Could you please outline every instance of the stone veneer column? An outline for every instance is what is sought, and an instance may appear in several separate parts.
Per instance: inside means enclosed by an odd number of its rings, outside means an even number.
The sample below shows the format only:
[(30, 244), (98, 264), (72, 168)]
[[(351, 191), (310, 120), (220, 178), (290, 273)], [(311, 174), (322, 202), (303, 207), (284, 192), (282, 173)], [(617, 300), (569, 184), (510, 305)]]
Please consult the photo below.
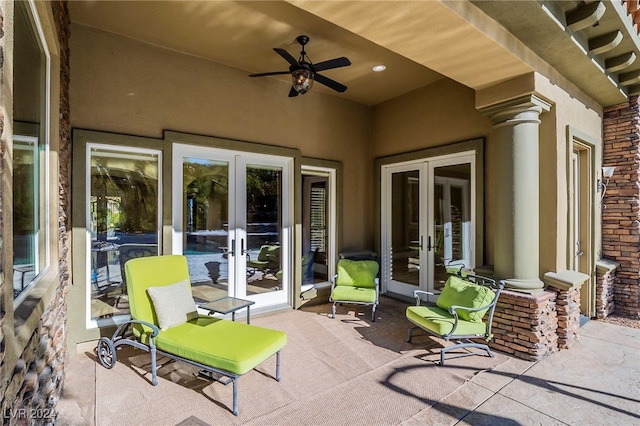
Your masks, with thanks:
[(496, 181), (495, 218), (493, 223), (495, 244), (494, 272), (496, 276), (505, 279), (508, 287), (519, 290), (530, 291), (542, 289), (544, 285), (539, 276), (539, 115), (544, 111), (550, 111), (550, 104), (534, 95), (529, 95), (481, 109), (494, 123), (492, 143), (496, 145), (497, 156)]
[[(633, 96), (628, 102), (604, 108), (603, 139), (603, 166), (616, 166), (614, 174), (608, 183), (603, 202), (602, 219), (602, 256), (618, 263), (613, 289), (615, 308), (615, 312), (625, 315), (640, 316), (640, 231), (640, 98)], [(609, 312), (602, 312), (605, 316)]]

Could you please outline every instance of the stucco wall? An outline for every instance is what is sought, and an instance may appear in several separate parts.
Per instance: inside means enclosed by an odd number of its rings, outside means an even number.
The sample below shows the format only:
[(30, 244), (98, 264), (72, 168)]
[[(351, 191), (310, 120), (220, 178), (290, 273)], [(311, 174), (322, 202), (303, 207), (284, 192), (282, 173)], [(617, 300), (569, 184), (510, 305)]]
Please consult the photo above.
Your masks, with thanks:
[[(561, 271), (568, 268), (567, 258), (569, 234), (568, 229), (568, 166), (573, 142), (568, 140), (567, 130), (569, 127), (595, 144), (596, 155), (594, 171), (600, 170), (602, 151), (602, 108), (576, 89), (572, 94), (552, 82), (549, 78), (536, 74), (535, 85), (536, 91), (551, 101), (553, 106), (551, 111), (541, 116), (540, 139), (540, 219), (541, 241), (540, 267), (541, 275), (549, 271)], [(599, 209), (597, 212), (594, 225), (595, 239), (593, 243), (597, 253), (600, 247), (601, 233)], [(594, 180), (598, 177), (593, 175)]]
[[(503, 84), (493, 90), (488, 87), (477, 101), (474, 91), (447, 78), (430, 85), (374, 107), (372, 111), (372, 154), (375, 158), (447, 144), (479, 137), (486, 137), (485, 152), (485, 236), (484, 244), (486, 264), (493, 264), (494, 256), (493, 225), (497, 219), (491, 206), (495, 204), (494, 190), (495, 186), (496, 148), (492, 141), (492, 122), (476, 109), (477, 104), (487, 100), (488, 93), (492, 95), (491, 102), (496, 103), (534, 90), (554, 104), (552, 110), (541, 115), (540, 142), (540, 276), (549, 271), (559, 271), (567, 268), (568, 212), (568, 164), (569, 154), (566, 130), (569, 126), (593, 140), (600, 148), (602, 137), (601, 107), (576, 89), (566, 84), (562, 87), (538, 73), (515, 81), (513, 85)], [(597, 157), (595, 169), (599, 170), (601, 157)], [(599, 247), (599, 233), (594, 243), (595, 247)]]
[(73, 24), (71, 28), (71, 71), (74, 79), (71, 87), (72, 127), (160, 138), (164, 129), (300, 149), (303, 156), (339, 161), (344, 163), (343, 247), (348, 248), (372, 248), (373, 238), (370, 232), (374, 216), (370, 208), (372, 197), (372, 173), (369, 148), (370, 122), (370, 109), (362, 105), (324, 94), (317, 90), (303, 96), (288, 99), (290, 84), (270, 78), (250, 79), (244, 71), (146, 44), (91, 28)]
[[(432, 84), (376, 106), (372, 110), (372, 156), (376, 158), (450, 144), (487, 136), (491, 131), (491, 121), (475, 109), (475, 91), (448, 79), (442, 79)], [(484, 198), (485, 206), (491, 205), (492, 195), (490, 190), (492, 181), (492, 147), (490, 143), (485, 143), (485, 189)], [(491, 264), (493, 260), (493, 245), (492, 230), (485, 227), (484, 247), (485, 263)], [(488, 207), (485, 210), (485, 223), (490, 225), (492, 209)]]

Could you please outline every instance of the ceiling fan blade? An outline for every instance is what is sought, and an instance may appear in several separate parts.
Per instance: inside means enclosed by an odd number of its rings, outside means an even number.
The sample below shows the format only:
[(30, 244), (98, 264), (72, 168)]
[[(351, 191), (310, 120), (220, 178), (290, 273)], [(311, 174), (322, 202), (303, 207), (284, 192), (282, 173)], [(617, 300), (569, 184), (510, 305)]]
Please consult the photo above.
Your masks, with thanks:
[(286, 50), (278, 48), (274, 48), (275, 53), (276, 52), (287, 61), (290, 65), (299, 66), (299, 65), (296, 59), (287, 52)]
[(351, 65), (351, 63), (348, 58), (344, 57), (339, 57), (341, 58), (337, 58), (325, 61), (312, 65), (313, 70), (317, 72)]
[(294, 97), (298, 96), (299, 93), (298, 93), (292, 86), (288, 95), (288, 97)]
[(290, 71), (278, 71), (274, 72), (268, 72), (264, 73), (250, 74), (249, 77), (259, 77), (275, 75), (279, 75), (290, 74)]
[(316, 73), (314, 80), (328, 87), (341, 93), (347, 90), (347, 87), (336, 81)]

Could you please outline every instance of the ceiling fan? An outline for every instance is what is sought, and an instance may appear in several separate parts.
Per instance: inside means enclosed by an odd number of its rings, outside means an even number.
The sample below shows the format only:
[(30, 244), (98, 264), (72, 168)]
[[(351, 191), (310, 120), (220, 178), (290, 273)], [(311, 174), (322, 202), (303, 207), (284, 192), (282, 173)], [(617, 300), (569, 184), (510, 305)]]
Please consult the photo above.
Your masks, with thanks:
[(305, 46), (309, 41), (309, 37), (305, 35), (300, 35), (296, 39), (301, 46), (300, 58), (297, 60), (284, 49), (274, 48), (274, 51), (286, 60), (290, 65), (288, 71), (280, 71), (252, 74), (248, 77), (259, 77), (277, 75), (291, 74), (292, 80), (292, 87), (288, 96), (293, 97), (307, 93), (312, 88), (314, 80), (334, 90), (341, 93), (348, 89), (346, 86), (336, 81), (319, 74), (319, 72), (327, 70), (352, 65), (348, 58), (344, 57), (337, 58), (313, 64), (307, 56), (305, 50)]

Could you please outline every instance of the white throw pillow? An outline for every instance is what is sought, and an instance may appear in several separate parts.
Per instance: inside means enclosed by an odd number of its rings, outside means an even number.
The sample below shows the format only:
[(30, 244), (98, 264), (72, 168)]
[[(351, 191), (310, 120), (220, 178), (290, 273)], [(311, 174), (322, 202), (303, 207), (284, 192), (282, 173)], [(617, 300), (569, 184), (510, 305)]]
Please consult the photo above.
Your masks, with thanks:
[(147, 288), (147, 292), (152, 301), (160, 329), (164, 331), (170, 328), (184, 323), (198, 317), (197, 307), (193, 299), (188, 281), (184, 280), (175, 284)]

